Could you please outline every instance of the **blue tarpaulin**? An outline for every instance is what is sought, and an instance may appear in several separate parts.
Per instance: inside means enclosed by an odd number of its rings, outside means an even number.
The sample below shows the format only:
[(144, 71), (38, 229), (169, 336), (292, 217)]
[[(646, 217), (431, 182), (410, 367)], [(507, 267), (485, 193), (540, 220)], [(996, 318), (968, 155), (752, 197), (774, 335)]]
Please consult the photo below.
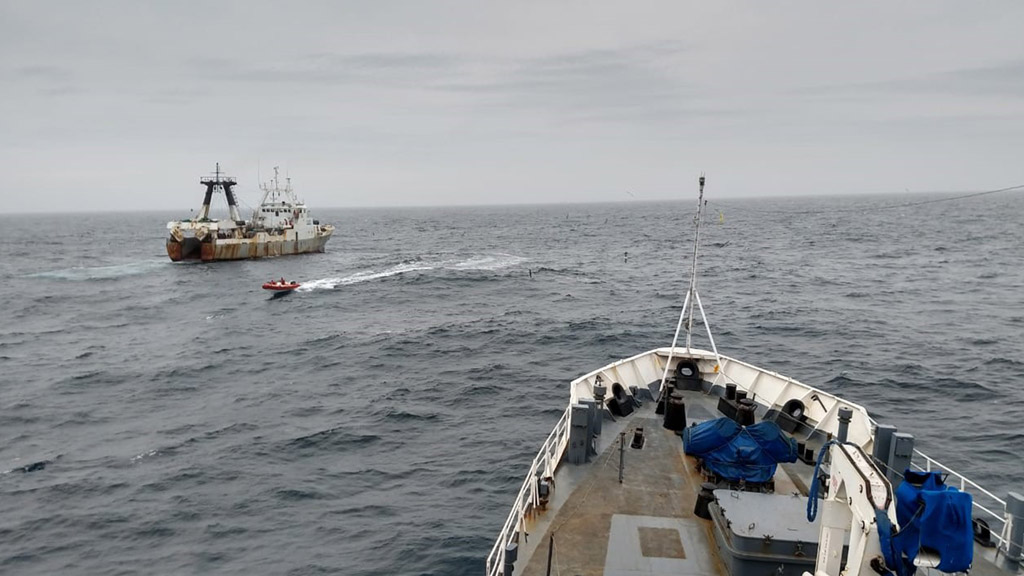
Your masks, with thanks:
[(774, 422), (765, 421), (746, 427), (742, 427), (729, 418), (718, 418), (685, 429), (683, 435), (684, 450), (687, 454), (703, 459), (705, 467), (718, 476), (728, 481), (767, 482), (773, 478), (778, 462), (794, 462), (798, 459), (796, 441), (786, 435)]
[(896, 564), (900, 574), (914, 574), (913, 560), (923, 546), (938, 552), (940, 559), (937, 570), (949, 573), (969, 570), (973, 560), (972, 498), (970, 494), (944, 485), (940, 471), (918, 472), (907, 469), (904, 474), (904, 480), (896, 491), (896, 511), (899, 524), (899, 533), (891, 537), (883, 537), (883, 551), (888, 552), (886, 562)]

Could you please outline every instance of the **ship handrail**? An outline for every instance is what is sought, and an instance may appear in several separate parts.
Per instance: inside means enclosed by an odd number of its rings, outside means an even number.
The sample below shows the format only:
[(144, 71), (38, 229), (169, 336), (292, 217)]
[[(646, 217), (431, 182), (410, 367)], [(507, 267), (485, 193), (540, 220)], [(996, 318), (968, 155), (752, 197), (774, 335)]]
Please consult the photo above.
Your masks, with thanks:
[(973, 507), (977, 508), (1002, 525), (998, 531), (990, 526), (991, 536), (996, 542), (999, 550), (1005, 551), (1008, 544), (1011, 525), (1011, 516), (1005, 513), (1006, 503), (1005, 501), (962, 474), (945, 465), (917, 449), (913, 449), (914, 455), (921, 457), (924, 461), (923, 467), (911, 460), (911, 466), (921, 471), (929, 472), (933, 470), (939, 470), (947, 474), (947, 485), (951, 485), (948, 480), (950, 476), (959, 483), (959, 491), (968, 492), (967, 487), (972, 487), (971, 492), (975, 491), (986, 496), (1003, 507), (1004, 513), (1001, 514), (978, 502), (976, 498), (972, 498)]
[(505, 552), (507, 546), (521, 533), (525, 534), (525, 521), (527, 513), (540, 504), (540, 496), (538, 490), (538, 482), (540, 478), (553, 477), (555, 470), (566, 448), (569, 438), (569, 420), (572, 406), (568, 406), (542, 445), (533, 461), (510, 512), (487, 559), (487, 576), (500, 576), (504, 568)]

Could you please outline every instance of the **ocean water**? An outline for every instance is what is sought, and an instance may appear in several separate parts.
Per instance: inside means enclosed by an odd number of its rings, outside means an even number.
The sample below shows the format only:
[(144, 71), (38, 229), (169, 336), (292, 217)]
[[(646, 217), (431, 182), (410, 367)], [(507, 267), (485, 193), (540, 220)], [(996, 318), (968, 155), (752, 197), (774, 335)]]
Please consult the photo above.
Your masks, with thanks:
[[(695, 201), (601, 205), (313, 211), (338, 229), (325, 254), (218, 264), (171, 264), (164, 255), (164, 224), (177, 213), (0, 216), (0, 271), (8, 284), (0, 314), (0, 574), (479, 574), (530, 461), (567, 402), (567, 381), (602, 364), (670, 342), (687, 283)], [(875, 418), (915, 434), (919, 448), (994, 490), (1024, 490), (1024, 398), (1024, 194), (1009, 193), (892, 208), (937, 197), (912, 195), (713, 201), (700, 257), (700, 292), (721, 351), (863, 403)], [(302, 291), (270, 299), (259, 284), (281, 276), (303, 282)]]

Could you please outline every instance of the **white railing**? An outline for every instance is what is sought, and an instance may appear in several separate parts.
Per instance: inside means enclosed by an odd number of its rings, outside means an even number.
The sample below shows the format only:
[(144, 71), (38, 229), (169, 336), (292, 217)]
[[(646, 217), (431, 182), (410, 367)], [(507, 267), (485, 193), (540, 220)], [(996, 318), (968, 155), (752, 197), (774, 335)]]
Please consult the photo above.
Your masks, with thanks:
[(500, 576), (504, 568), (505, 550), (508, 544), (515, 541), (525, 544), (525, 522), (527, 514), (540, 504), (540, 497), (538, 491), (538, 479), (552, 477), (568, 442), (569, 436), (569, 423), (571, 407), (567, 408), (543, 444), (533, 462), (523, 483), (510, 513), (487, 559), (487, 576)]
[[(990, 524), (991, 534), (999, 549), (1005, 551), (1008, 543), (1010, 526), (1009, 518), (1005, 513), (1006, 502), (971, 480), (918, 450), (914, 448), (914, 456), (922, 458), (924, 462), (924, 466), (912, 461), (911, 466), (919, 470), (927, 472), (934, 470), (940, 470), (948, 475), (945, 485), (953, 485), (957, 482), (960, 491), (972, 493), (973, 506), (987, 514), (991, 519), (999, 524)], [(984, 495), (989, 499), (983, 504), (978, 502), (978, 495)], [(998, 503), (1002, 508), (1002, 512), (997, 512), (993, 503)]]

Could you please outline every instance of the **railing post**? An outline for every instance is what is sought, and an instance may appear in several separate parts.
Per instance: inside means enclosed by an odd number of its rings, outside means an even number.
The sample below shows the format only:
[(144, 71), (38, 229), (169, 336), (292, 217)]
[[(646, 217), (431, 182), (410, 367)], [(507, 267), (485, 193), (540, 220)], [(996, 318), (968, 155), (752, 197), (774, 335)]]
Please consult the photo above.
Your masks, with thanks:
[(1013, 562), (1020, 563), (1024, 560), (1024, 497), (1018, 493), (1014, 492), (1009, 492), (1005, 508), (1007, 519), (1011, 523), (1011, 527), (1008, 541), (1007, 552), (1007, 558)]
[(588, 461), (591, 456), (596, 456), (597, 452), (594, 443), (594, 439), (598, 433), (598, 426), (597, 422), (600, 415), (598, 412), (598, 407), (595, 400), (589, 399), (581, 399), (579, 403), (587, 407), (588, 424), (586, 449)]
[(551, 534), (549, 538), (549, 548), (548, 552), (547, 561), (546, 575), (550, 576), (551, 572), (554, 543), (553, 538), (553, 534)]
[(596, 419), (594, 423), (594, 433), (599, 436), (601, 435), (603, 426), (604, 400), (606, 393), (606, 387), (602, 384), (595, 384), (593, 391), (597, 410)]
[(620, 432), (619, 461), (618, 481), (621, 485), (623, 483), (624, 465), (624, 446), (625, 432)]

